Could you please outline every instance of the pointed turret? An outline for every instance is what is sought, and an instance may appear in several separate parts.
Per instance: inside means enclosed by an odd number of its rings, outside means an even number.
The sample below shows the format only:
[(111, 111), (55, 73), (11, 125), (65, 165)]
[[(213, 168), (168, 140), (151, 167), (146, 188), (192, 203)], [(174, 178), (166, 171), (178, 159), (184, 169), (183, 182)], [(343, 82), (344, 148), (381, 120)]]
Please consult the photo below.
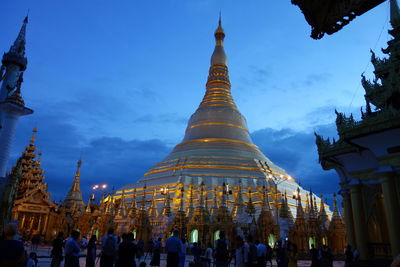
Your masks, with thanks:
[(150, 206), (148, 209), (148, 216), (153, 219), (158, 217), (158, 211), (156, 199), (157, 193), (155, 188), (152, 195), (152, 198)]
[(85, 212), (87, 213), (91, 213), (91, 197), (89, 197), (87, 206), (86, 207)]
[(86, 208), (82, 199), (82, 194), (80, 188), (80, 171), (82, 163), (82, 159), (79, 159), (77, 163), (77, 168), (73, 184), (66, 197), (63, 203), (63, 205), (66, 209), (68, 211), (72, 211), (72, 208), (75, 206), (78, 210), (82, 211)]
[[(23, 58), (25, 57), (25, 53), (26, 35), (26, 28), (28, 21), (28, 17), (26, 16), (23, 21), (20, 31), (16, 39), (13, 44), (10, 48), (8, 53), (5, 54), (11, 56), (17, 56)], [(26, 66), (26, 62), (23, 67), (25, 68)], [(23, 70), (25, 69), (20, 69)]]
[(127, 212), (125, 198), (125, 191), (123, 190), (121, 198), (121, 201), (118, 208), (117, 215), (118, 217), (122, 217), (123, 218), (127, 216)]
[(304, 212), (301, 201), (300, 189), (298, 187), (297, 192), (297, 207), (296, 218), (296, 222), (299, 219), (303, 220), (304, 218)]
[(237, 194), (235, 200), (234, 206), (232, 212), (232, 216), (234, 220), (235, 221), (239, 221), (243, 216), (245, 212), (245, 207), (243, 198), (242, 185), (241, 181), (239, 181), (239, 185), (237, 190)]
[(214, 192), (214, 196), (213, 205), (211, 209), (211, 213), (210, 211), (211, 216), (215, 216), (218, 210), (218, 202), (217, 193), (217, 189), (215, 189)]
[(286, 190), (283, 198), (282, 196), (282, 203), (279, 212), (279, 217), (282, 218), (287, 219), (292, 222), (293, 222), (293, 216), (290, 209), (288, 205), (287, 196)]
[(193, 184), (192, 186), (191, 184), (190, 189), (189, 204), (186, 211), (186, 216), (190, 218), (191, 218), (194, 212), (194, 208), (193, 191)]
[(2, 64), (0, 68), (0, 178), (5, 177), (7, 165), (11, 149), (11, 145), (14, 137), (17, 124), (20, 116), (28, 115), (33, 113), (33, 110), (26, 107), (21, 94), (21, 88), (23, 80), (23, 71), (25, 71), (27, 64), (27, 60), (25, 57), (25, 39), (26, 27), (28, 20), (26, 16), (18, 36), (10, 48), (8, 52), (3, 54), (2, 60)]
[(329, 225), (329, 219), (325, 209), (325, 205), (323, 200), (323, 196), (321, 193), (320, 200), (320, 210), (318, 215), (318, 219), (322, 227), (328, 229)]
[(137, 213), (137, 209), (136, 196), (136, 189), (133, 190), (132, 198), (129, 210), (129, 217), (133, 218), (136, 217)]
[(25, 149), (25, 150), (17, 161), (15, 165), (12, 169), (10, 175), (11, 176), (15, 175), (18, 170), (20, 165), (22, 171), (19, 175), (19, 180), (17, 198), (18, 199), (22, 198), (27, 192), (43, 183), (44, 177), (44, 172), (41, 168), (41, 163), (39, 159), (35, 161), (36, 155), (36, 146), (35, 141), (37, 130), (37, 128), (34, 128), (31, 136), (29, 145)]
[(165, 189), (165, 197), (164, 206), (162, 210), (162, 216), (170, 217), (172, 215), (171, 204), (171, 199), (169, 189), (167, 186)]
[(252, 194), (251, 189), (249, 189), (248, 194), (248, 200), (246, 208), (246, 213), (252, 216), (255, 214), (255, 207), (252, 200)]

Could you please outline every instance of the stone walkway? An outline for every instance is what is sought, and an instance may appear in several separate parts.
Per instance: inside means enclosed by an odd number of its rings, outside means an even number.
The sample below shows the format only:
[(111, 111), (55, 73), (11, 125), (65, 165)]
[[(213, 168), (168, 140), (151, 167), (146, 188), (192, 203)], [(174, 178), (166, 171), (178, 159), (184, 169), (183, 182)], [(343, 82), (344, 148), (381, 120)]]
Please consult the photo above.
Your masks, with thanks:
[[(39, 259), (38, 267), (49, 267), (50, 265), (51, 259), (49, 258), (51, 249), (51, 247), (45, 246), (41, 246), (34, 252), (38, 253)], [(308, 260), (299, 260), (298, 263), (298, 267), (309, 267), (312, 263)], [(85, 251), (83, 251), (82, 256), (80, 259), (80, 267), (84, 267), (85, 265)], [(159, 267), (165, 267), (166, 265), (166, 255), (162, 253), (161, 258), (161, 266)], [(344, 262), (342, 261), (335, 261), (333, 265), (335, 267), (344, 267)], [(188, 255), (186, 259), (185, 267), (188, 267), (190, 262), (192, 261), (192, 256)], [(150, 262), (150, 257), (147, 257), (146, 261), (147, 265), (148, 267)], [(277, 262), (273, 261), (273, 266), (276, 267), (276, 263)], [(31, 252), (30, 248), (26, 248), (29, 254), (30, 251)], [(99, 262), (97, 262), (96, 267), (100, 266), (99, 265)], [(137, 267), (139, 262), (140, 261), (137, 261)], [(232, 263), (231, 266), (235, 266)], [(63, 267), (63, 263), (61, 266)]]

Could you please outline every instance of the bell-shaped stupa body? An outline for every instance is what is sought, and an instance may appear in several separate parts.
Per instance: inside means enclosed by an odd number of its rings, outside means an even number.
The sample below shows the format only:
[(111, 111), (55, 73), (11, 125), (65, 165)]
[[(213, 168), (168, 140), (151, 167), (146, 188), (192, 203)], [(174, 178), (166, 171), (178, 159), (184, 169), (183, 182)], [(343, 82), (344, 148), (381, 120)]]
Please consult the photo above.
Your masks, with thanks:
[[(199, 106), (190, 119), (182, 142), (175, 146), (171, 153), (145, 173), (143, 177), (134, 184), (127, 185), (120, 189), (132, 194), (134, 187), (140, 192), (142, 187), (170, 188), (172, 192), (178, 192), (177, 188), (183, 185), (188, 189), (190, 185), (197, 185), (203, 184), (209, 189), (205, 195), (213, 196), (212, 190), (220, 191), (223, 184), (227, 184), (234, 190), (241, 186), (245, 188), (252, 187), (254, 192), (265, 186), (275, 193), (276, 198), (274, 202), (278, 203), (280, 197), (278, 192), (294, 192), (299, 186), (284, 170), (271, 162), (252, 141), (245, 118), (238, 109), (231, 94), (231, 85), (228, 74), (227, 59), (223, 44), (225, 34), (220, 21), (215, 34), (216, 44), (211, 59), (211, 64), (206, 85), (206, 92)], [(294, 215), (296, 214), (296, 204), (291, 199), (289, 205)], [(257, 202), (257, 211), (261, 206), (257, 197), (252, 200)], [(301, 189), (303, 195), (307, 195), (305, 191)], [(177, 201), (173, 201), (176, 207)], [(175, 197), (180, 194), (175, 193)]]
[(288, 176), (285, 171), (272, 163), (252, 141), (245, 118), (238, 109), (231, 94), (231, 86), (228, 74), (227, 59), (223, 45), (223, 40), (225, 35), (220, 22), (215, 34), (216, 46), (211, 58), (211, 64), (204, 97), (195, 113), (191, 116), (182, 142), (175, 146), (172, 152), (162, 161), (153, 166), (138, 182), (140, 184), (144, 183), (148, 186), (153, 186), (180, 182), (185, 183), (193, 182), (197, 184), (201, 183), (200, 179), (207, 185), (221, 185), (224, 181), (232, 185), (242, 181), (243, 186), (255, 186), (256, 178), (263, 178), (264, 182), (268, 174)]

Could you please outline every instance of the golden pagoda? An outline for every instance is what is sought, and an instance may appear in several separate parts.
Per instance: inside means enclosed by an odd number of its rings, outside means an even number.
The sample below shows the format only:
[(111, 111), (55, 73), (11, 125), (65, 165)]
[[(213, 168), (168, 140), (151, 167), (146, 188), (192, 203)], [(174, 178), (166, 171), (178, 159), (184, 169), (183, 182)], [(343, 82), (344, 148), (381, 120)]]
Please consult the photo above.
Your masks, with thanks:
[[(115, 202), (118, 206), (122, 198), (134, 202), (138, 197), (142, 197), (142, 208), (138, 211), (133, 208), (127, 213), (133, 217), (128, 228), (135, 231), (138, 237), (144, 238), (143, 230), (148, 232), (147, 238), (168, 237), (173, 229), (179, 229), (181, 237), (188, 238), (190, 243), (199, 241), (203, 247), (209, 241), (212, 245), (219, 236), (219, 232), (225, 231), (227, 238), (233, 242), (236, 235), (242, 235), (262, 233), (263, 242), (274, 241), (288, 236), (297, 208), (296, 201), (291, 197), (298, 189), (305, 197), (308, 192), (302, 188), (283, 169), (271, 162), (252, 141), (245, 119), (234, 102), (231, 92), (231, 85), (228, 74), (227, 59), (223, 43), (225, 35), (220, 18), (215, 34), (216, 43), (211, 59), (205, 94), (199, 106), (190, 119), (182, 142), (175, 146), (171, 153), (145, 173), (136, 183), (127, 185), (116, 192)], [(329, 218), (331, 213), (328, 206), (324, 206)], [(148, 189), (152, 194), (145, 194)], [(286, 217), (282, 219), (283, 210)], [(304, 197), (299, 201), (307, 201)], [(281, 222), (287, 226), (281, 227)], [(263, 226), (263, 222), (270, 226)], [(148, 222), (149, 226), (143, 226)]]

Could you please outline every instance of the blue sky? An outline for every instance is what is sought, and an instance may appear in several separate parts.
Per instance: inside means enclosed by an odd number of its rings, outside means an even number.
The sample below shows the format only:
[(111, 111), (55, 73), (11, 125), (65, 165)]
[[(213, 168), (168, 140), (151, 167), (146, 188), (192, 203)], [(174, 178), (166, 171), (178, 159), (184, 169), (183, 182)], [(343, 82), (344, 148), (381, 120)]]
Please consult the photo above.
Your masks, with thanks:
[(226, 34), (225, 43), (234, 99), (247, 120), (254, 141), (272, 161), (283, 167), (306, 187), (325, 194), (336, 192), (338, 179), (335, 173), (322, 171), (318, 161), (313, 132), (317, 131), (327, 136), (335, 136), (334, 109), (359, 115), (360, 106), (364, 104), (360, 76), (363, 71), (371, 79), (370, 48), (374, 49), (379, 56), (388, 39), (388, 3), (383, 4), (353, 21), (340, 32), (317, 41), (310, 38), (310, 28), (299, 9), (288, 1), (211, 1), (207, 0), (121, 1), (37, 1), (33, 6), (32, 1), (7, 1), (0, 11), (0, 51), (8, 51), (18, 32), (26, 12), (30, 9), (27, 39), (28, 68), (25, 73), (22, 91), (27, 106), (35, 110), (33, 115), (20, 119), (10, 161), (11, 166), (27, 144), (33, 127), (38, 126), (37, 146), (43, 153), (42, 162), (49, 188), (56, 200), (63, 199), (72, 182), (77, 161), (82, 153), (83, 161), (81, 182), (83, 191), (88, 192), (92, 184), (105, 182), (116, 187), (136, 181), (152, 165), (163, 158), (183, 136), (187, 121), (200, 102), (204, 93), (210, 58), (214, 44), (214, 34), (220, 9)]

